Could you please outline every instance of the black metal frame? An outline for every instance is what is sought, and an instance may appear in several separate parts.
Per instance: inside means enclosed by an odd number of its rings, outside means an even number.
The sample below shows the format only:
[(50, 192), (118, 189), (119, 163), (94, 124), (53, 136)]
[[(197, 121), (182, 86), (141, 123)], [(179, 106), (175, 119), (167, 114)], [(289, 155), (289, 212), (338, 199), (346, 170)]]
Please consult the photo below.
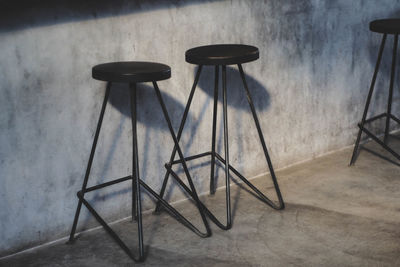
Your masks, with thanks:
[[(136, 105), (137, 107), (136, 94), (136, 83), (130, 83), (131, 106), (133, 145), (133, 154), (132, 167), (134, 175), (128, 176), (90, 187), (87, 187), (89, 176), (105, 111), (111, 88), (111, 82), (108, 82), (94, 139), (83, 183), (82, 188), (77, 194), (79, 200), (73, 223), (72, 229), (70, 234), (69, 243), (73, 243), (82, 203), (84, 204), (97, 220), (125, 252), (136, 262), (142, 262), (145, 258), (145, 254), (143, 242), (143, 233), (140, 185), (157, 200), (158, 205), (162, 205), (169, 213), (185, 226), (201, 237), (207, 237), (211, 236), (211, 231), (204, 210), (204, 206), (200, 201), (187, 168), (186, 161), (180, 148), (178, 141), (173, 130), (171, 122), (159, 89), (157, 83), (153, 81), (153, 86), (160, 104), (166, 121), (175, 145), (174, 150), (178, 152), (182, 164), (189, 183), (188, 191), (189, 189), (192, 197), (197, 206), (207, 232), (202, 232), (191, 223), (159, 195), (147, 185), (144, 181), (139, 178), (139, 163), (137, 141), (137, 130), (136, 126), (137, 118)], [(137, 221), (138, 229), (139, 257), (135, 257), (135, 255), (108, 225), (88, 202), (84, 197), (85, 193), (89, 192), (122, 182), (132, 179), (132, 218)], [(185, 184), (179, 177), (175, 177), (180, 184)]]
[[(398, 34), (394, 34), (394, 39), (392, 59), (391, 72), (387, 110), (387, 112), (378, 115), (368, 119), (366, 119), (369, 107), (373, 93), (377, 76), (379, 69), (387, 37), (387, 34), (384, 34), (381, 43), (376, 64), (368, 95), (361, 122), (358, 124), (359, 130), (356, 141), (351, 160), (350, 165), (354, 164), (356, 160), (359, 148), (362, 132), (365, 132), (369, 137), (380, 145), (389, 152), (400, 161), (400, 155), (392, 149), (387, 145), (388, 135), (389, 137), (390, 119), (391, 119), (400, 124), (400, 120), (391, 113), (392, 99), (396, 65), (396, 61), (398, 41)], [(384, 117), (386, 118), (386, 123), (384, 135), (384, 140), (382, 141), (375, 135), (365, 128), (365, 124), (371, 122)]]
[[(266, 196), (233, 167), (229, 163), (228, 127), (226, 75), (226, 65), (222, 65), (223, 108), (224, 136), (225, 159), (215, 151), (216, 127), (218, 96), (218, 89), (219, 65), (215, 66), (214, 104), (213, 110), (212, 139), (211, 151), (191, 156), (184, 158), (188, 161), (204, 157), (211, 156), (210, 191), (211, 195), (215, 193), (215, 181), (214, 177), (215, 159), (219, 160), (225, 166), (226, 190), (226, 225), (222, 224), (210, 211), (205, 205), (201, 203), (207, 215), (216, 225), (222, 229), (227, 230), (232, 227), (232, 222), (230, 196), (230, 180), (229, 171), (231, 170), (234, 174), (254, 191), (258, 195), (259, 199), (276, 210), (284, 209), (285, 206), (283, 200), (271, 161), (267, 149), (251, 95), (247, 85), (244, 72), (241, 64), (238, 64), (240, 75), (243, 83), (247, 98), (253, 117), (262, 146), (263, 150), (270, 172), (279, 203), (275, 203)], [(189, 97), (177, 135), (179, 142), (184, 126), (203, 66), (199, 65)], [(167, 170), (159, 196), (163, 198), (170, 173), (174, 178), (178, 179), (178, 175), (172, 170), (172, 165), (184, 162), (181, 160), (175, 160), (176, 148), (174, 148), (169, 162), (165, 166)], [(185, 185), (180, 183), (184, 190), (193, 197), (193, 192)], [(160, 212), (161, 204), (159, 201), (156, 207), (156, 212)]]

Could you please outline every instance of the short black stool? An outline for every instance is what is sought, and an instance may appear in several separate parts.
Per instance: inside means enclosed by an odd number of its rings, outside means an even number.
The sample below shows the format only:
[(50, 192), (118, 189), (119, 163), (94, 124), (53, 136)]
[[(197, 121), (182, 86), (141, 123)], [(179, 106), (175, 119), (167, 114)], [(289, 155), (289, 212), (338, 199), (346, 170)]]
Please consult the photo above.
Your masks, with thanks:
[[(247, 85), (244, 72), (242, 66), (243, 63), (254, 61), (259, 58), (259, 49), (253, 46), (233, 44), (225, 44), (221, 45), (212, 45), (193, 48), (186, 51), (186, 62), (198, 65), (198, 69), (195, 78), (184, 113), (177, 136), (178, 140), (180, 139), (189, 110), (202, 69), (203, 65), (211, 65), (215, 67), (214, 103), (212, 132), (211, 151), (192, 156), (185, 158), (187, 161), (197, 159), (202, 157), (211, 156), (210, 193), (214, 195), (215, 191), (214, 171), (215, 170), (215, 158), (225, 165), (226, 191), (226, 211), (227, 221), (226, 225), (222, 224), (204, 205), (203, 207), (206, 213), (213, 222), (222, 229), (230, 229), (232, 225), (230, 198), (230, 179), (229, 172), (230, 170), (245, 183), (258, 195), (259, 199), (275, 209), (284, 209), (284, 204), (278, 184), (259, 122), (249, 89)], [(272, 201), (266, 196), (233, 167), (229, 163), (227, 104), (227, 90), (226, 65), (237, 65), (239, 69), (241, 77), (258, 133), (274, 186), (279, 203), (277, 204)], [(223, 109), (224, 137), (225, 159), (215, 151), (216, 137), (216, 126), (218, 95), (218, 82), (220, 65), (222, 69)], [(172, 174), (173, 178), (178, 176), (172, 169), (172, 165), (179, 163), (183, 163), (182, 159), (174, 160), (178, 147), (175, 147), (170, 158), (170, 162), (166, 164), (167, 170), (160, 194), (161, 198), (164, 194), (169, 175)], [(193, 191), (182, 183), (181, 185), (186, 191), (193, 196)], [(160, 210), (161, 201), (156, 206), (156, 211)]]
[[(395, 74), (398, 39), (400, 31), (400, 19), (385, 19), (381, 20), (371, 21), (369, 27), (371, 31), (383, 34), (374, 73), (372, 79), (364, 111), (361, 122), (358, 124), (359, 130), (357, 138), (350, 163), (350, 165), (355, 163), (361, 138), (362, 132), (365, 132), (371, 139), (375, 141), (400, 161), (400, 155), (388, 146), (387, 143), (389, 135), (390, 119), (394, 120), (395, 122), (400, 123), (399, 119), (393, 115), (391, 110), (392, 104), (393, 90)], [(391, 73), (389, 89), (389, 94), (387, 108), (387, 112), (367, 119), (367, 115), (375, 84), (386, 40), (388, 34), (394, 35), (394, 40), (392, 58)], [(383, 141), (382, 141), (375, 135), (365, 128), (365, 124), (382, 118), (386, 118), (386, 124)]]
[[(147, 62), (116, 62), (97, 65), (92, 68), (92, 77), (98, 80), (107, 81), (107, 87), (98, 122), (82, 188), (77, 194), (79, 200), (71, 232), (69, 242), (73, 241), (82, 204), (83, 203), (96, 219), (105, 229), (124, 251), (135, 261), (143, 261), (145, 257), (143, 242), (142, 217), (141, 204), (141, 196), (140, 185), (149, 192), (163, 207), (166, 210), (180, 222), (197, 234), (202, 237), (209, 237), (211, 233), (202, 204), (200, 202), (191, 178), (187, 168), (186, 163), (173, 130), (169, 116), (164, 103), (158, 86), (157, 81), (168, 79), (171, 75), (171, 71), (169, 66), (163, 64)], [(139, 165), (136, 120), (137, 114), (136, 83), (152, 82), (173, 140), (175, 144), (175, 149), (179, 155), (190, 186), (191, 194), (198, 208), (206, 229), (205, 233), (200, 231), (145, 183), (139, 176)], [(88, 180), (105, 111), (111, 88), (113, 82), (125, 83), (129, 84), (133, 143), (133, 148), (132, 175), (90, 187), (87, 187)], [(136, 256), (107, 224), (87, 201), (84, 197), (86, 193), (128, 180), (132, 180), (132, 219), (137, 220), (138, 230), (139, 256)], [(178, 183), (183, 183), (180, 179)]]

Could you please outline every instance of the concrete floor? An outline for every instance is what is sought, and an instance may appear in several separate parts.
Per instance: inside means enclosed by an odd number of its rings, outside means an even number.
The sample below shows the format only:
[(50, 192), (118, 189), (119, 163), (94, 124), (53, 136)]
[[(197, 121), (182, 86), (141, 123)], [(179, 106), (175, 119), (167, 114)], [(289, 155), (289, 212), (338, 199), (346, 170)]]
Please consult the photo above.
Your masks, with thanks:
[[(233, 229), (224, 232), (212, 225), (213, 234), (211, 238), (201, 239), (185, 228), (165, 213), (158, 215), (148, 214), (144, 216), (144, 240), (148, 250), (147, 260), (141, 266), (324, 266), (400, 266), (400, 188), (399, 165), (389, 161), (391, 157), (372, 142), (364, 146), (376, 152), (361, 151), (355, 166), (347, 167), (353, 149), (349, 148), (277, 172), (282, 192), (286, 202), (286, 209), (282, 211), (275, 211), (256, 199), (242, 186), (232, 186), (232, 204), (234, 219)], [(0, 260), (0, 266), (129, 266), (134, 264), (103, 230), (103, 229), (82, 233), (73, 245), (67, 245), (62, 241)], [(133, 249), (136, 244), (136, 225), (129, 221), (123, 221), (112, 226)], [(215, 196), (202, 195), (202, 198), (221, 219), (224, 215), (224, 191), (219, 190)], [(176, 205), (177, 209), (199, 224), (200, 220), (191, 203), (187, 201)], [(269, 177), (261, 177), (252, 181), (260, 187), (269, 185)], [(399, 148), (399, 141), (392, 137), (391, 142)]]

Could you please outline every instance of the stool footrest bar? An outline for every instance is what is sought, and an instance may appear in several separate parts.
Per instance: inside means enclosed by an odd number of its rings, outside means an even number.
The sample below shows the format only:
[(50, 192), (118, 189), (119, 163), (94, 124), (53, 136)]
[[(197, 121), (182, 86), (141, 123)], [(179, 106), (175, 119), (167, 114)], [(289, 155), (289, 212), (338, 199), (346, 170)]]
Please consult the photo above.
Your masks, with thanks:
[(104, 183), (94, 186), (90, 187), (83, 191), (85, 192), (85, 193), (99, 189), (115, 184), (126, 181), (127, 180), (131, 180), (132, 178), (132, 176), (128, 176), (124, 177), (117, 179)]
[(359, 127), (361, 131), (365, 132), (367, 135), (380, 145), (389, 152), (395, 157), (399, 160), (400, 160), (400, 155), (389, 147), (389, 146), (379, 139), (379, 138), (364, 127), (361, 126), (361, 124), (358, 124)]
[[(189, 161), (200, 158), (211, 155), (213, 153), (209, 152), (205, 152), (203, 153), (187, 157), (183, 158), (186, 160), (184, 161)], [(170, 163), (172, 165), (180, 163), (182, 163), (182, 160), (175, 160)]]
[(391, 114), (390, 113), (390, 117), (399, 124), (400, 124), (400, 119), (399, 119), (393, 115)]
[(365, 120), (365, 123), (369, 123), (381, 118), (386, 117), (387, 117), (387, 113), (383, 113), (378, 115)]
[[(386, 114), (388, 113), (383, 113), (378, 115), (365, 120), (364, 124), (365, 123), (369, 123), (381, 118), (389, 116)], [(389, 117), (395, 121), (400, 124), (400, 119), (397, 118), (397, 117), (392, 114), (390, 114)]]

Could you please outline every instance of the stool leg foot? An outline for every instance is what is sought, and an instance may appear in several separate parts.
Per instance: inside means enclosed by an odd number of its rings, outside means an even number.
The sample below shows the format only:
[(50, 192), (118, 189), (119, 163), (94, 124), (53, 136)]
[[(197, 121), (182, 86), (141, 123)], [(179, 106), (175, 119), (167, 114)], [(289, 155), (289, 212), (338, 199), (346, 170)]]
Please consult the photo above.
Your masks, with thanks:
[[(177, 139), (179, 143), (183, 131), (186, 120), (192, 101), (199, 79), (202, 69), (202, 65), (200, 65), (197, 70), (194, 82), (184, 111), (183, 117), (181, 121), (177, 136)], [(166, 186), (170, 175), (170, 171), (167, 169), (160, 192), (160, 197), (163, 198), (165, 193)], [(169, 161), (171, 163), (175, 158), (177, 150), (176, 145), (175, 145)], [(155, 212), (156, 213), (160, 212), (160, 208), (162, 207), (160, 201), (157, 201)]]
[[(97, 144), (98, 139), (100, 132), (106, 107), (110, 92), (111, 86), (111, 82), (108, 82), (100, 114), (95, 134), (93, 142), (89, 159), (87, 166), (83, 184), (82, 187), (82, 194), (84, 194), (86, 189), (89, 177), (92, 164)], [(79, 200), (74, 218), (73, 224), (70, 235), (69, 240), (70, 243), (73, 242), (80, 213), (80, 212), (82, 205), (82, 201), (79, 197)]]
[(193, 194), (193, 198), (196, 204), (207, 232), (207, 236), (211, 236), (211, 230), (208, 223), (204, 210), (203, 206), (201, 202), (198, 197), (198, 195), (195, 188), (189, 172), (187, 166), (186, 161), (180, 148), (178, 140), (175, 134), (164, 102), (161, 95), (160, 91), (156, 82), (153, 82), (154, 89), (155, 89), (158, 100), (160, 104), (166, 121), (171, 135), (175, 144), (175, 147), (182, 162), (182, 165), (189, 184), (191, 190)]
[[(226, 67), (224, 64), (222, 67), (222, 76), (223, 98), (223, 110), (224, 132), (224, 137), (225, 159), (225, 167), (226, 189), (226, 203), (227, 229), (231, 229), (232, 225), (230, 195), (230, 187), (229, 164), (229, 153), (228, 130), (228, 125), (227, 102), (227, 92), (226, 71)], [(215, 150), (214, 153), (215, 155)]]
[(213, 115), (212, 136), (211, 157), (211, 162), (210, 181), (210, 194), (215, 194), (215, 152), (216, 132), (217, 111), (218, 103), (218, 91), (219, 67), (217, 64), (215, 67), (215, 75), (214, 96), (214, 100)]
[(384, 143), (387, 144), (387, 142), (389, 134), (390, 123), (391, 115), (391, 110), (392, 102), (393, 90), (395, 74), (396, 64), (397, 49), (398, 43), (398, 35), (397, 33), (394, 37), (393, 52), (392, 56), (391, 75), (390, 81), (389, 92), (387, 110), (386, 124), (385, 131), (384, 139)]
[(369, 91), (361, 122), (359, 126), (359, 130), (355, 144), (353, 152), (350, 163), (350, 166), (354, 164), (356, 160), (359, 146), (361, 138), (362, 132), (363, 131), (367, 115), (370, 103), (374, 89), (375, 84), (381, 61), (384, 49), (387, 36), (387, 34), (384, 34), (382, 38), (377, 60), (374, 72)]
[(274, 205), (273, 207), (277, 209), (284, 209), (285, 206), (284, 203), (279, 187), (275, 174), (271, 160), (269, 156), (266, 144), (263, 135), (259, 122), (253, 102), (250, 92), (248, 88), (243, 69), (241, 65), (242, 64), (238, 64), (239, 71), (243, 82), (244, 88), (246, 92), (247, 98), (253, 117), (257, 130), (262, 146), (265, 157), (270, 171), (270, 173), (274, 186), (279, 203), (279, 205)]
[(78, 221), (82, 205), (82, 201), (78, 198), (78, 205), (75, 214), (72, 228), (70, 234), (69, 239), (67, 243), (70, 244), (72, 244), (74, 241), (75, 234)]

